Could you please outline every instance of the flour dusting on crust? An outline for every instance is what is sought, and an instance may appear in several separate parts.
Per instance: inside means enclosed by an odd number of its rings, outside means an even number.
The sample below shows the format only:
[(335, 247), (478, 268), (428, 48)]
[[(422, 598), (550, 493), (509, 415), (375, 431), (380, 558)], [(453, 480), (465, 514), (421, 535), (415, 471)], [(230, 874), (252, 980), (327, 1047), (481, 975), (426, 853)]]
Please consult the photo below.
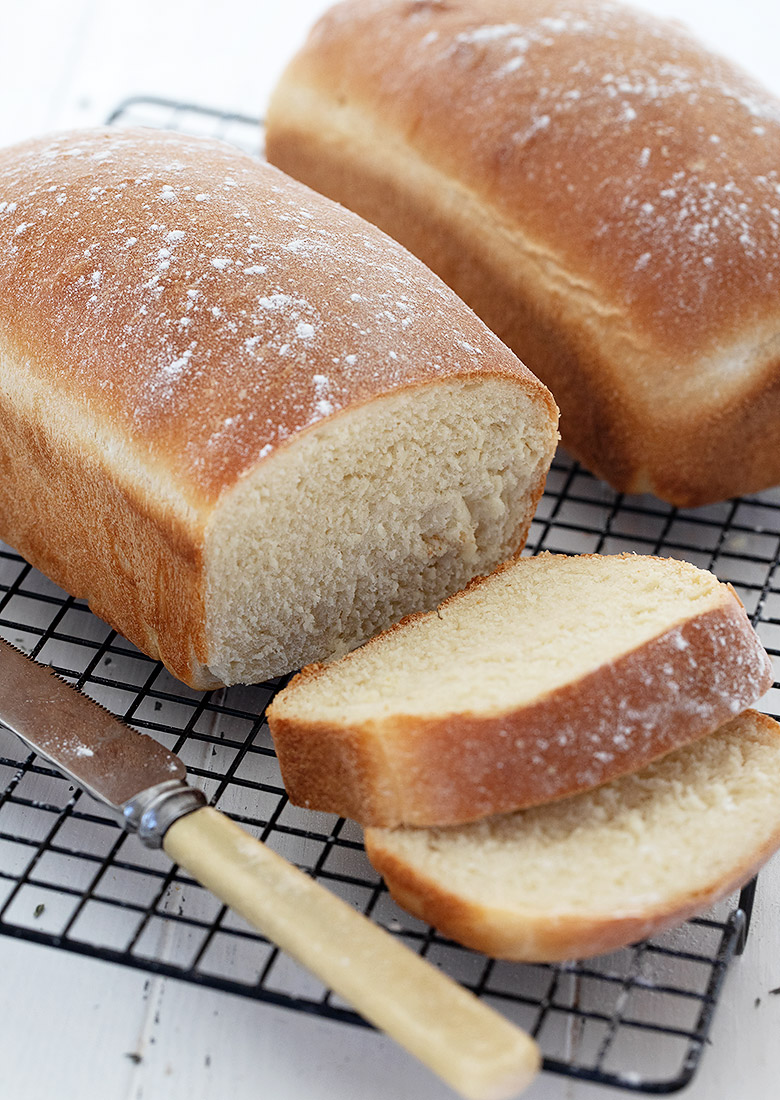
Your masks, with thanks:
[[(460, 305), (461, 325), (453, 321), (454, 295), (404, 249), (361, 220), (265, 165), (221, 143), (158, 131), (100, 129), (42, 139), (0, 153), (0, 321), (5, 310), (23, 331), (32, 370), (37, 359), (57, 363), (62, 383), (97, 412), (107, 403), (148, 455), (170, 454), (204, 488), (219, 485), (228, 469), (240, 476), (287, 438), (361, 400), (417, 382), (485, 370), (493, 351), (507, 364), (506, 350)], [(24, 297), (13, 276), (16, 263), (25, 267), (25, 286), (37, 289)], [(378, 364), (367, 377), (366, 360)], [(438, 317), (442, 335), (431, 335)]]
[(706, 54), (682, 25), (610, 0), (481, 0), (359, 1), (329, 12), (311, 35), (312, 52), (321, 47), (341, 98), (383, 118), (429, 163), (493, 206), (508, 228), (521, 221), (525, 243), (568, 272), (575, 286), (612, 301), (616, 310), (648, 316), (655, 341), (668, 340), (672, 350), (712, 338), (738, 308), (753, 321), (772, 310), (780, 285), (780, 102), (725, 58)]

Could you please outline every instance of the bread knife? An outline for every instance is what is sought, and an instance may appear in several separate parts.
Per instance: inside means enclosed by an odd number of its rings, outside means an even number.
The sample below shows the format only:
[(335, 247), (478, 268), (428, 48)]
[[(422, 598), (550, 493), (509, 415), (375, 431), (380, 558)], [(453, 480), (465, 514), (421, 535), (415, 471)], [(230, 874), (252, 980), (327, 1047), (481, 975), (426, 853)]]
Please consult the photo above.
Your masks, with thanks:
[(0, 722), (87, 793), (109, 807), (146, 846), (163, 849), (172, 860), (317, 977), (468, 1100), (506, 1100), (522, 1091), (537, 1073), (541, 1059), (535, 1040), (378, 926), (210, 806), (202, 792), (186, 783), (186, 770), (180, 759), (149, 736), (136, 731), (46, 667), (0, 639)]

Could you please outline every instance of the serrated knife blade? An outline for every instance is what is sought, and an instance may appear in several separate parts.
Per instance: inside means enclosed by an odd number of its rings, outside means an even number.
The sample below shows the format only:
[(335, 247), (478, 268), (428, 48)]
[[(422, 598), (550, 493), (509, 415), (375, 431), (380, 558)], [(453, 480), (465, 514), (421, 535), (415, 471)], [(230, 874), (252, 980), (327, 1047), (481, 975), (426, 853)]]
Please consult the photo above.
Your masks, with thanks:
[(148, 736), (134, 730), (53, 672), (0, 639), (0, 721), (65, 775), (121, 815), (126, 828), (151, 847), (160, 847), (193, 877), (419, 1059), (467, 1100), (509, 1100), (529, 1084), (540, 1067), (540, 1051), (531, 1037), (370, 920), (210, 806), (201, 792), (187, 785), (184, 766), (176, 756)]
[(122, 816), (124, 806), (147, 789), (172, 780), (185, 781), (187, 771), (180, 759), (152, 738), (133, 729), (58, 675), (52, 669), (33, 660), (0, 638), (0, 721), (37, 753), (52, 762), (60, 771), (95, 798), (105, 803)]

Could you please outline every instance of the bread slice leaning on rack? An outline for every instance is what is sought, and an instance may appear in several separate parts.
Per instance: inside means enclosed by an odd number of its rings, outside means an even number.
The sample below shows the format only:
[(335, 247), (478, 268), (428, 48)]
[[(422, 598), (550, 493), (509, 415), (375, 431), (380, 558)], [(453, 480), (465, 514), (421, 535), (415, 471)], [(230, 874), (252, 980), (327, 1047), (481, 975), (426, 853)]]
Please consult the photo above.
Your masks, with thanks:
[(339, 661), (306, 669), (275, 698), (267, 713), (285, 784), (292, 801), (316, 810), (337, 812), (371, 826), (454, 824), (564, 797), (637, 769), (661, 755), (710, 732), (754, 702), (772, 685), (771, 664), (732, 588), (686, 562), (634, 555), (569, 557), (545, 554), (508, 563), (427, 614), (411, 617)]
[(700, 741), (682, 748), (636, 773), (562, 801), (458, 827), (431, 829), (366, 829), (365, 840), (368, 858), (385, 879), (392, 896), (404, 908), (462, 944), (496, 957), (539, 962), (584, 957), (609, 952), (660, 932), (700, 913), (748, 881), (780, 845), (780, 728), (771, 718), (750, 709)]
[(194, 688), (264, 680), (346, 651), (412, 611), (427, 608), (521, 550), (557, 441), (557, 409), (549, 392), (437, 277), (382, 232), (272, 168), (222, 143), (158, 131), (98, 129), (43, 138), (0, 152), (0, 537), (146, 652)]

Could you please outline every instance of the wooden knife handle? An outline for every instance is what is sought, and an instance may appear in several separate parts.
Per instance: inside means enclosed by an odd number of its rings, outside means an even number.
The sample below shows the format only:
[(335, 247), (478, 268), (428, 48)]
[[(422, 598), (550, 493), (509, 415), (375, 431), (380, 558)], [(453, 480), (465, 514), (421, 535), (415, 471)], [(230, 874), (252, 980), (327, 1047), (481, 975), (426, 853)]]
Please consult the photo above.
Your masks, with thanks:
[(174, 821), (164, 836), (163, 847), (170, 857), (273, 942), (321, 979), (364, 1016), (419, 1059), (460, 1094), (470, 1100), (506, 1100), (526, 1088), (540, 1067), (540, 1054), (532, 1038), (371, 921), (211, 807), (205, 807)]

